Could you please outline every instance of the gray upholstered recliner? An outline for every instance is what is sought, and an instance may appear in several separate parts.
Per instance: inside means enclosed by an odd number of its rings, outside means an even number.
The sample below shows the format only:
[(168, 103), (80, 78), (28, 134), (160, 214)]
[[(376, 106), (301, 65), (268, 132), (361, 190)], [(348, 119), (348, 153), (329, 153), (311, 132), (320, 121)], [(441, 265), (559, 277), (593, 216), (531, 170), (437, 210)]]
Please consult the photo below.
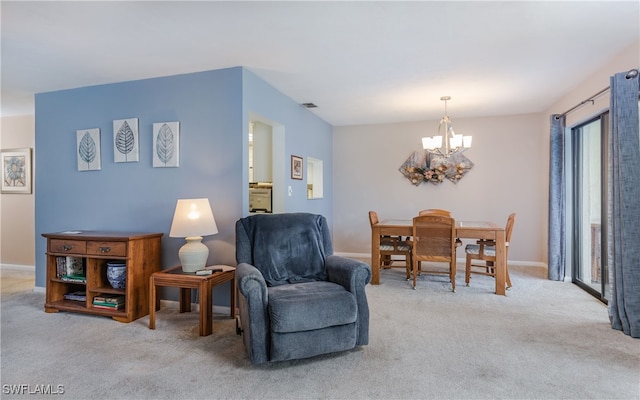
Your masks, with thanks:
[(277, 361), (306, 358), (322, 354), (347, 350), (368, 343), (369, 311), (364, 287), (371, 279), (371, 269), (366, 263), (348, 258), (333, 255), (333, 248), (326, 220), (323, 216), (305, 213), (259, 214), (240, 219), (236, 223), (236, 256), (237, 260), (236, 277), (239, 295), (240, 321), (244, 343), (250, 360), (255, 364)]

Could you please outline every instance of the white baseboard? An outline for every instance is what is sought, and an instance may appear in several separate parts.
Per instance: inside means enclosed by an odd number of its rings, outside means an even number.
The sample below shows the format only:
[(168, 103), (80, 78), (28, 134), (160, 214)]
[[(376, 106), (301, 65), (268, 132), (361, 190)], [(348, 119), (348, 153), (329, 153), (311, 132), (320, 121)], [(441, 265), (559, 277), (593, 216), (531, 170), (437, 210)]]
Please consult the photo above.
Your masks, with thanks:
[(35, 272), (35, 266), (31, 265), (8, 264), (5, 263), (1, 264), (0, 265), (0, 270), (14, 270), (27, 271), (31, 271)]
[(340, 252), (335, 252), (334, 255), (352, 258), (371, 258), (371, 254), (369, 253), (360, 253)]
[[(546, 263), (542, 262), (529, 261), (509, 260), (507, 264), (515, 266), (532, 267), (540, 267), (546, 269), (548, 269), (548, 265)], [(463, 262), (467, 262), (464, 259)]]
[[(161, 299), (160, 304), (161, 308), (166, 308), (179, 309), (179, 301), (171, 300), (165, 300)], [(213, 305), (213, 314), (219, 314), (230, 315), (230, 307), (218, 306)], [(192, 311), (199, 311), (199, 304), (193, 302), (191, 306)]]

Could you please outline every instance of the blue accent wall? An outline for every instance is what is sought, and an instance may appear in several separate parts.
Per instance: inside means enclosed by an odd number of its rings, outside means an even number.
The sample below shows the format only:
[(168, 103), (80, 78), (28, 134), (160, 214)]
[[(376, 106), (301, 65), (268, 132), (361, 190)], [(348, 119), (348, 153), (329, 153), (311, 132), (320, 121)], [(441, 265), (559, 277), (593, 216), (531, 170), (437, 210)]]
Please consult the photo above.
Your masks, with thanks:
[[(333, 127), (324, 121), (300, 104), (294, 102), (248, 70), (244, 70), (243, 102), (244, 110), (243, 119), (245, 132), (249, 131), (248, 124), (250, 113), (258, 114), (283, 125), (285, 132), (285, 169), (284, 174), (285, 190), (292, 186), (292, 197), (285, 193), (285, 208), (287, 212), (309, 212), (324, 215), (327, 219), (329, 227), (333, 227), (333, 174), (332, 165)], [(306, 186), (307, 157), (312, 157), (323, 161), (324, 193), (324, 199), (308, 200)], [(302, 180), (291, 179), (291, 167), (290, 158), (291, 154), (302, 157), (304, 161), (303, 173), (306, 177)], [(248, 161), (243, 164), (245, 168), (244, 175), (248, 181)], [(248, 135), (244, 135), (244, 148), (248, 148)], [(249, 209), (247, 204), (243, 209)], [(247, 194), (244, 198), (249, 199)], [(248, 184), (243, 188), (248, 188)]]
[[(162, 269), (179, 264), (177, 253), (185, 240), (168, 236), (177, 199), (207, 197), (210, 201), (219, 232), (202, 240), (210, 249), (209, 264), (235, 264), (235, 221), (247, 215), (248, 193), (248, 114), (255, 111), (277, 120), (286, 126), (286, 149), (294, 154), (324, 159), (325, 169), (325, 199), (307, 201), (302, 187), (297, 192), (300, 196), (287, 197), (286, 211), (305, 211), (322, 213), (330, 219), (332, 214), (331, 163), (332, 127), (242, 67), (225, 69), (37, 94), (35, 98), (35, 162), (36, 286), (45, 287), (46, 242), (41, 233), (71, 230), (102, 230), (163, 232)], [(152, 126), (155, 122), (180, 121), (180, 165), (176, 168), (152, 168)], [(114, 163), (113, 120), (139, 118), (139, 162)], [(99, 128), (102, 160), (101, 171), (77, 171), (76, 130)], [(215, 292), (214, 305), (228, 305), (228, 290)], [(304, 181), (295, 181), (295, 185), (304, 185)]]

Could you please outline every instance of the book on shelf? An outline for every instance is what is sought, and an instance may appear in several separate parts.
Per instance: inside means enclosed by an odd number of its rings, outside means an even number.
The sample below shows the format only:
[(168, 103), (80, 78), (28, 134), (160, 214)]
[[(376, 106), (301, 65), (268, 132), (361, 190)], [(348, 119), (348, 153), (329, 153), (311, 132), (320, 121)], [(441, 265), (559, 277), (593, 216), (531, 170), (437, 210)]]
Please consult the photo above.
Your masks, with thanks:
[(66, 275), (66, 257), (63, 257), (59, 256), (57, 257), (56, 258), (56, 277), (58, 278), (62, 278), (62, 276)]
[(125, 296), (121, 295), (101, 295), (103, 294), (96, 296), (93, 298), (93, 304), (102, 304), (113, 305), (124, 304), (125, 300)]
[(60, 276), (63, 281), (75, 283), (81, 283), (86, 284), (86, 276), (76, 275), (65, 275), (67, 274)]
[(102, 310), (109, 310), (113, 311), (120, 310), (124, 309), (124, 303), (123, 305), (107, 306), (100, 304), (95, 304), (94, 303), (93, 308), (98, 308)]
[(119, 310), (124, 309), (124, 304), (106, 304), (108, 303), (98, 304), (94, 303), (93, 306), (95, 308), (109, 310)]
[(78, 291), (74, 292), (68, 293), (64, 295), (64, 298), (68, 300), (81, 301), (86, 301), (86, 292), (82, 291)]

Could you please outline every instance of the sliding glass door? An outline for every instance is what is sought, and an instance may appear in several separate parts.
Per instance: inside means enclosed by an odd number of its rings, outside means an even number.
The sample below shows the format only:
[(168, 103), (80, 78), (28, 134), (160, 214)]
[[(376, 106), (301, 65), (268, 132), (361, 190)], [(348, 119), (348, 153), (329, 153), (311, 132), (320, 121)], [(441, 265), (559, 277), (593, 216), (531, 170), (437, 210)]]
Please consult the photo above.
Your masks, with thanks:
[(608, 113), (604, 113), (595, 119), (573, 128), (571, 137), (572, 167), (572, 196), (573, 200), (572, 215), (572, 257), (573, 261), (572, 270), (573, 282), (604, 302), (607, 303), (608, 279), (606, 256), (606, 217), (607, 213), (606, 202), (606, 169), (607, 155), (606, 140), (608, 133)]

